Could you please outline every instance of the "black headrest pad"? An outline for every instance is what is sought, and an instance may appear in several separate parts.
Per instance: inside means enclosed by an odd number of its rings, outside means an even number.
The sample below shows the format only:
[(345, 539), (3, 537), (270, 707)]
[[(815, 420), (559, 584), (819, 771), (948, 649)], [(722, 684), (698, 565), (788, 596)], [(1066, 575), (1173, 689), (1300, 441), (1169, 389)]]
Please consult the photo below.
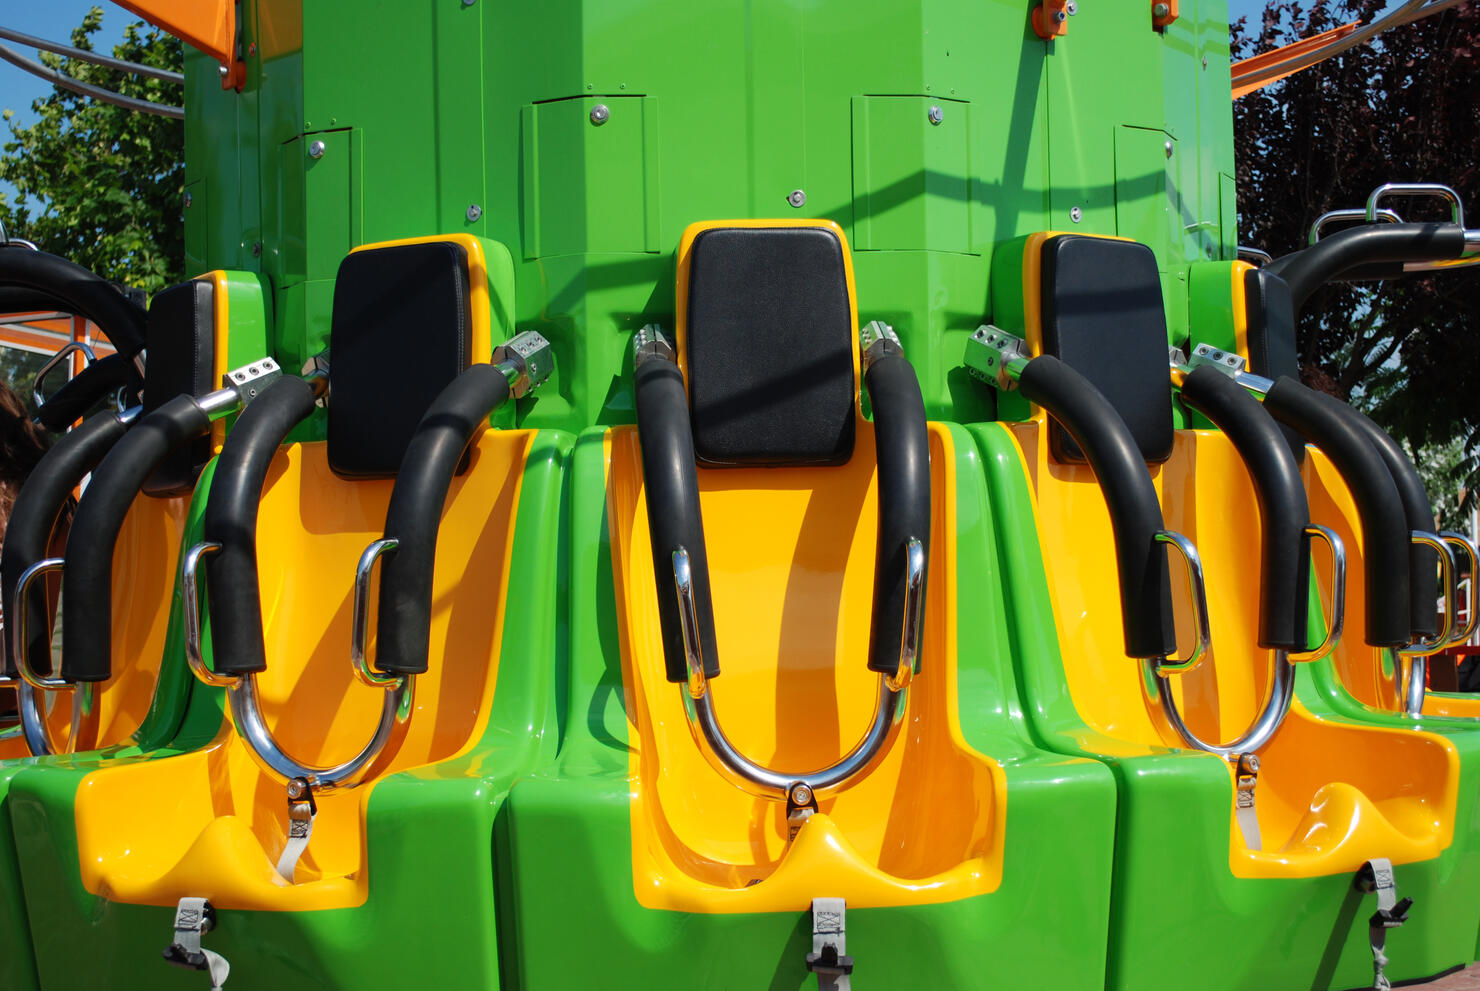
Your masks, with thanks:
[(343, 259), (336, 278), (330, 339), (331, 385), (327, 433), (329, 465), (338, 475), (355, 478), (393, 477), (422, 415), (445, 386), (468, 366), (471, 331), (469, 265), (465, 250), (454, 242), (429, 242), (354, 252)]
[[(146, 340), (147, 355), (142, 406), (145, 416), (180, 394), (200, 396), (219, 387), (213, 376), (215, 361), (215, 284), (207, 278), (169, 287), (154, 296), (147, 317)], [(170, 496), (191, 492), (199, 473), (211, 456), (210, 435), (197, 438), (172, 452), (146, 481), (142, 491), (154, 496)]]
[[(1261, 268), (1254, 268), (1244, 274), (1249, 372), (1274, 380), (1287, 376), (1298, 381), (1300, 377), (1297, 353), (1294, 305), (1288, 284), (1278, 276)], [(1305, 439), (1291, 427), (1280, 423), (1280, 428), (1298, 461), (1304, 459)]]
[(852, 456), (855, 428), (854, 330), (842, 243), (832, 230), (813, 227), (715, 228), (698, 233), (690, 248), (685, 341), (690, 409), (697, 462), (709, 466), (780, 466), (841, 464)]
[[(1043, 353), (1052, 354), (1081, 374), (1100, 390), (1125, 420), (1146, 462), (1162, 463), (1170, 456), (1173, 440), (1172, 408), (1169, 381), (1167, 328), (1155, 255), (1147, 246), (1134, 242), (1074, 235), (1050, 238), (1043, 245), (1041, 312)], [(1083, 454), (1067, 433), (1054, 423), (1050, 433), (1051, 451), (1060, 462), (1084, 462)]]

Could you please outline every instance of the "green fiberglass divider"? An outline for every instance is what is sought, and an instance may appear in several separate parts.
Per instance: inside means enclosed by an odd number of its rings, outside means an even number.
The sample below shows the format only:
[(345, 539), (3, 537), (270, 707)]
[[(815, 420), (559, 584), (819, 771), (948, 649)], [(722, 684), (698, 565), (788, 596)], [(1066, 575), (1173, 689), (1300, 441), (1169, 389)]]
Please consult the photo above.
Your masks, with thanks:
[[(461, 757), (393, 774), (375, 784), (365, 819), (370, 893), (362, 906), (303, 912), (222, 911), (204, 944), (232, 962), (232, 988), (315, 986), (372, 987), (499, 987), (496, 933), (505, 925), (496, 902), (493, 833), (504, 795), (518, 774), (553, 757), (558, 739), (555, 692), (564, 664), (563, 479), (570, 437), (543, 430), (532, 440), (520, 493), (498, 679), (492, 711), (483, 737)], [(25, 895), (44, 987), (195, 988), (204, 975), (170, 968), (159, 955), (172, 938), (174, 907), (122, 904), (85, 891), (79, 873), (74, 804), (87, 768), (58, 768), (26, 775), (12, 806), (27, 881)], [(195, 688), (187, 721), (222, 726), (222, 689)], [(210, 735), (190, 739), (195, 748), (210, 742)]]
[[(1078, 716), (1065, 684), (1042, 558), (1035, 540), (999, 543), (1000, 565), (1011, 590), (1013, 645), (1030, 727), (1044, 746), (1062, 753), (1094, 757), (1111, 765), (1120, 788), (1107, 988), (1165, 988), (1195, 980), (1204, 988), (1290, 987), (1351, 988), (1371, 986), (1372, 967), (1366, 921), (1373, 904), (1354, 890), (1349, 872), (1314, 878), (1248, 879), (1234, 877), (1228, 864), (1233, 790), (1227, 765), (1211, 755), (1124, 743), (1098, 735)], [(1480, 861), (1470, 850), (1477, 820), (1474, 795), (1480, 737), (1452, 738), (1460, 751), (1461, 771), (1454, 840), (1436, 859), (1396, 866), (1399, 888), (1416, 903), (1408, 925), (1388, 932), (1389, 977), (1394, 980), (1426, 978), (1469, 962), (1473, 946), (1474, 891), (1480, 882)], [(983, 458), (998, 527), (1006, 532), (1035, 533), (1033, 508), (1017, 449), (1002, 425), (970, 426)], [(1311, 673), (1302, 673), (1302, 702), (1309, 694)]]
[[(506, 982), (512, 986), (582, 986), (596, 973), (604, 987), (812, 987), (803, 959), (810, 948), (810, 921), (804, 905), (794, 912), (703, 914), (645, 908), (634, 895), (629, 748), (606, 503), (604, 432), (596, 428), (580, 436), (571, 469), (571, 663), (565, 740), (558, 761), (514, 784), (499, 833), (501, 897), (508, 906), (500, 933)], [(1102, 988), (1115, 794), (1110, 774), (1099, 763), (1044, 753), (1025, 736), (1008, 656), (1007, 617), (1000, 604), (1009, 595), (992, 563), (991, 545), (1003, 538), (987, 510), (977, 455), (965, 432), (952, 426), (958, 470), (957, 587), (971, 600), (959, 602), (957, 671), (962, 729), (970, 746), (1002, 763), (1007, 773), (1006, 863), (999, 890), (950, 903), (848, 909), (848, 948), (858, 981), (881, 986)], [(926, 670), (940, 672), (943, 659), (926, 660)], [(572, 933), (579, 933), (579, 953), (572, 954)]]

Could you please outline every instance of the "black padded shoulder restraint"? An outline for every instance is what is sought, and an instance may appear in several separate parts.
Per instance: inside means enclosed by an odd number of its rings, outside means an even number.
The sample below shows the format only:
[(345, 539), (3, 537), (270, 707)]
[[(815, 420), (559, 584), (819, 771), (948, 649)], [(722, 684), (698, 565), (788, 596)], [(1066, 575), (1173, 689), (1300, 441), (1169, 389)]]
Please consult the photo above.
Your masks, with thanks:
[[(179, 394), (199, 397), (222, 385), (212, 380), (215, 361), (215, 285), (204, 279), (175, 285), (155, 295), (148, 314), (148, 355), (142, 404), (145, 417)], [(211, 456), (209, 435), (197, 437), (169, 454), (143, 485), (143, 492), (157, 496), (171, 496), (191, 492), (201, 469)]]

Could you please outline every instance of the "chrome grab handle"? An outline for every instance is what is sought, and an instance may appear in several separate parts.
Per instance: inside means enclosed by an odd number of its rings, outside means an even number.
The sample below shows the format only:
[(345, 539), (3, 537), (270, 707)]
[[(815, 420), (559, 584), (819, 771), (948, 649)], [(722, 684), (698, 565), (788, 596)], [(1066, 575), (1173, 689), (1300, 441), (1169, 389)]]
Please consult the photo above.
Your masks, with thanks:
[(371, 574), (375, 563), (380, 556), (397, 548), (399, 541), (393, 538), (382, 538), (374, 541), (365, 548), (360, 557), (355, 573), (351, 639), (351, 662), (356, 678), (366, 686), (382, 688), (393, 687), (406, 676), (380, 674), (371, 670), (366, 657), (368, 634), (368, 603)]
[(1171, 531), (1163, 530), (1154, 535), (1154, 540), (1174, 547), (1180, 554), (1184, 562), (1184, 569), (1191, 596), (1197, 642), (1191, 653), (1186, 659), (1178, 661), (1163, 657), (1149, 659), (1157, 675), (1186, 673), (1200, 665), (1211, 645), (1210, 628), (1204, 574), (1200, 556), (1194, 544), (1182, 534)]
[(918, 669), (926, 553), (919, 538), (910, 538), (906, 543), (906, 579), (899, 661), (894, 675), (887, 680), (887, 687), (893, 691), (904, 691), (909, 685)]
[(1339, 536), (1329, 528), (1316, 524), (1308, 524), (1305, 532), (1324, 541), (1331, 552), (1333, 581), (1330, 613), (1325, 618), (1326, 635), (1320, 645), (1309, 651), (1289, 655), (1289, 661), (1304, 663), (1322, 660), (1334, 652), (1342, 637), (1344, 629), (1346, 571), (1346, 559), (1344, 545)]
[(826, 768), (804, 773), (779, 772), (756, 764), (740, 753), (726, 737), (717, 719), (704, 673), (689, 555), (683, 546), (673, 551), (672, 559), (682, 638), (688, 674), (683, 690), (686, 717), (697, 746), (714, 769), (737, 787), (758, 797), (783, 800), (800, 785), (817, 798), (836, 790), (853, 777), (869, 772), (886, 752), (902, 722), (909, 683), (917, 660), (926, 558), (921, 540), (912, 537), (906, 544), (906, 600), (901, 633), (901, 654), (898, 668), (892, 674), (880, 674), (874, 717), (865, 734), (849, 752)]
[[(18, 614), (13, 623), (12, 648), (21, 681), (17, 685), (22, 734), (31, 753), (37, 756), (76, 752), (79, 743), (86, 749), (92, 749), (96, 744), (97, 713), (94, 684), (88, 683), (73, 684), (58, 676), (40, 676), (32, 666), (25, 648), (28, 641), (29, 610), (26, 606), (34, 579), (44, 574), (62, 570), (65, 563), (63, 558), (48, 558), (35, 563), (23, 572), (18, 582), (15, 601)], [(67, 689), (73, 690), (73, 711), (69, 738), (66, 747), (58, 746), (52, 738), (40, 693)]]
[(28, 601), (31, 586), (36, 578), (44, 574), (63, 569), (65, 562), (63, 558), (47, 558), (33, 564), (23, 572), (18, 582), (14, 601), (19, 615), (14, 619), (13, 626), (12, 648), (17, 669), (26, 684), (37, 690), (58, 690), (70, 687), (68, 681), (56, 676), (44, 677), (38, 674), (31, 665), (25, 648), (28, 641), (29, 609), (24, 606)]
[(1455, 559), (1447, 544), (1436, 534), (1415, 530), (1409, 535), (1412, 543), (1431, 548), (1438, 554), (1441, 574), (1441, 587), (1446, 605), (1444, 622), (1438, 634), (1432, 638), (1422, 638), (1395, 652), (1394, 681), (1401, 711), (1410, 716), (1420, 716), (1426, 691), (1427, 669), (1427, 658), (1440, 651), (1450, 642), (1454, 626), (1454, 607), (1457, 600)]
[(1403, 223), (1401, 216), (1391, 209), (1379, 209), (1369, 216), (1368, 210), (1363, 208), (1349, 208), (1329, 211), (1319, 216), (1312, 225), (1308, 234), (1308, 245), (1314, 245), (1319, 242), (1323, 230), (1333, 222), (1346, 221), (1364, 221), (1370, 223), (1381, 222), (1393, 224)]
[(1450, 203), (1452, 222), (1464, 228), (1464, 214), (1462, 202), (1456, 191), (1447, 185), (1435, 183), (1387, 183), (1378, 187), (1370, 194), (1365, 211), (1366, 219), (1370, 222), (1374, 220), (1379, 212), (1378, 206), (1384, 198), (1392, 196), (1417, 197), (1437, 197)]
[(186, 657), (191, 671), (196, 678), (206, 685), (214, 687), (228, 687), (237, 683), (237, 675), (218, 675), (205, 664), (201, 650), (201, 627), (199, 606), (197, 573), (200, 561), (205, 555), (219, 552), (222, 548), (221, 544), (214, 542), (202, 542), (194, 545), (187, 551), (182, 563), (182, 591)]
[(62, 347), (43, 365), (34, 378), (32, 383), (33, 401), (38, 408), (46, 403), (47, 399), (42, 390), (43, 383), (53, 370), (74, 352), (81, 352), (84, 358), (84, 368), (96, 361), (95, 352), (85, 343), (73, 341)]
[[(1474, 634), (1480, 617), (1480, 550), (1474, 541), (1464, 535), (1454, 531), (1441, 531), (1438, 536), (1447, 544), (1463, 552), (1469, 560), (1469, 593), (1467, 605), (1467, 619), (1463, 628), (1456, 629), (1446, 645), (1451, 646), (1468, 642)], [(1454, 589), (1458, 592), (1458, 571), (1456, 571)], [(1457, 621), (1457, 610), (1454, 614)]]
[(187, 655), (192, 673), (206, 685), (226, 688), (234, 725), (253, 758), (261, 768), (285, 783), (301, 777), (316, 791), (354, 785), (390, 741), (393, 731), (409, 719), (414, 699), (412, 676), (381, 677), (362, 670), (365, 620), (361, 612), (368, 593), (368, 571), (377, 556), (396, 542), (381, 540), (368, 547), (357, 570), (354, 633), (359, 648), (355, 666), (357, 677), (364, 682), (367, 676), (375, 680), (368, 683), (385, 689), (382, 709), (371, 738), (358, 754), (339, 764), (330, 766), (309, 765), (287, 754), (275, 738), (262, 712), (255, 671), (240, 675), (220, 675), (206, 667), (201, 650), (198, 571), (201, 558), (222, 548), (219, 543), (205, 542), (194, 545), (186, 553), (182, 573)]

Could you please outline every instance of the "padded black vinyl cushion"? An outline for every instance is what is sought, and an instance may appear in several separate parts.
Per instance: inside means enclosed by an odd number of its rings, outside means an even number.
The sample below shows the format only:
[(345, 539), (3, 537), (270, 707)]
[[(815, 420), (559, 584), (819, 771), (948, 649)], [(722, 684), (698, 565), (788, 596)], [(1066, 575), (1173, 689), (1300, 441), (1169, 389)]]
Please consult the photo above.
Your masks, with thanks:
[[(1162, 463), (1170, 456), (1173, 440), (1172, 410), (1168, 371), (1168, 339), (1159, 275), (1154, 254), (1147, 246), (1134, 242), (1067, 234), (1046, 240), (1043, 249), (1041, 273), (1042, 352), (1053, 355), (1092, 382), (1120, 413), (1147, 462)], [(1061, 462), (1083, 463), (1085, 456), (1067, 433), (1055, 422), (1050, 431), (1051, 453)]]
[(841, 239), (827, 228), (797, 227), (789, 228), (715, 228), (699, 233), (690, 247), (686, 337), (689, 401), (697, 462), (710, 467), (825, 465), (845, 463), (854, 449), (856, 385), (853, 359), (854, 329)]
[[(1263, 269), (1255, 268), (1245, 274), (1245, 294), (1249, 372), (1274, 380), (1286, 375), (1296, 381), (1300, 379), (1297, 353), (1294, 306), (1289, 287), (1280, 277)], [(1280, 428), (1299, 463), (1305, 455), (1305, 439), (1289, 425), (1280, 424)]]
[(468, 366), (471, 330), (469, 265), (464, 248), (452, 242), (431, 242), (354, 252), (342, 261), (336, 279), (330, 340), (332, 389), (327, 433), (329, 465), (337, 474), (354, 479), (395, 476), (418, 422), (441, 390)]
[[(215, 332), (215, 285), (209, 280), (195, 280), (170, 287), (155, 295), (148, 312), (146, 335), (147, 356), (142, 407), (145, 416), (182, 393), (198, 397), (221, 386), (213, 380)], [(190, 492), (211, 453), (211, 438), (206, 434), (174, 450), (145, 482), (143, 492), (157, 496), (170, 496)]]

